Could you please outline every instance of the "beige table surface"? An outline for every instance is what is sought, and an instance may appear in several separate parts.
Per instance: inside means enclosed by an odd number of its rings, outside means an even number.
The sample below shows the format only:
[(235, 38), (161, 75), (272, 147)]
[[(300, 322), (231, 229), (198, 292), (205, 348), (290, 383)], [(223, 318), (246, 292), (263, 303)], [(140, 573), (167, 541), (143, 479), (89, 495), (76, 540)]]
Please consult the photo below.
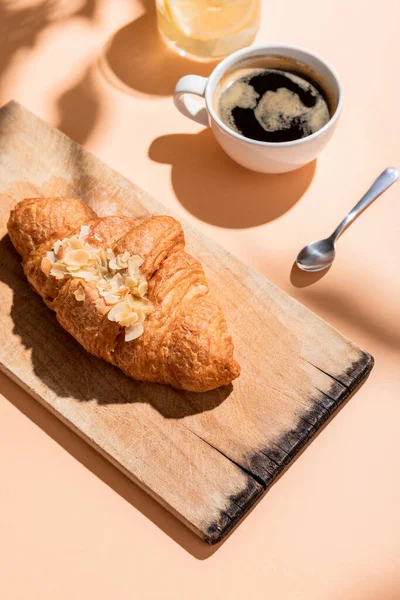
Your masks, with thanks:
[(399, 0), (369, 3), (362, 0), (284, 2), (265, 0), (259, 41), (301, 44), (323, 54), (340, 71), (346, 91), (345, 110), (334, 139), (317, 163), (289, 176), (259, 176), (238, 168), (217, 148), (210, 133), (176, 113), (170, 96), (175, 79), (186, 72), (207, 72), (208, 68), (168, 55), (156, 37), (151, 0), (0, 0), (0, 104), (14, 98), (59, 128), (286, 290), (374, 355), (377, 363), (368, 381), (270, 491), (235, 532), (221, 545), (210, 549), (4, 376), (0, 378), (0, 596), (2, 600), (126, 599), (143, 600), (230, 599), (265, 598), (277, 600), (400, 600), (400, 377), (399, 370), (400, 348), (400, 183), (379, 199), (343, 237), (335, 266), (320, 279), (290, 273), (294, 257), (304, 243), (330, 232), (380, 171), (388, 165), (400, 167)]

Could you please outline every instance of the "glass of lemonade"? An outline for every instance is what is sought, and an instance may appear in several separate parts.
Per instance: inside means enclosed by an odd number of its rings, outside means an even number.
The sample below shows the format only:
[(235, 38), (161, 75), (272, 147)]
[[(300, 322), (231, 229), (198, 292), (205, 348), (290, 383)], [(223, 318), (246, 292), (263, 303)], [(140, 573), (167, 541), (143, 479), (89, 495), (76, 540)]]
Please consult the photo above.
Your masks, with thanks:
[(156, 0), (158, 25), (161, 35), (169, 46), (180, 54), (202, 60), (208, 60), (223, 57), (245, 46), (249, 46), (254, 39), (259, 27), (260, 20), (261, 0)]

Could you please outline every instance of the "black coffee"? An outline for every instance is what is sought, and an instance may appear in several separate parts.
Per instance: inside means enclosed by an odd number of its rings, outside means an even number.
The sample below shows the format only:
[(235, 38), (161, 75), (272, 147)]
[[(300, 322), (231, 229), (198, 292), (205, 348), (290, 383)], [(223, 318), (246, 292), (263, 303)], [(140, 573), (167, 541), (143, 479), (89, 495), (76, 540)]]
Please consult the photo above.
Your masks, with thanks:
[(284, 70), (268, 68), (257, 68), (255, 69), (243, 69), (233, 74), (219, 98), (218, 109), (222, 121), (233, 130), (248, 138), (265, 142), (285, 142), (300, 139), (310, 135), (324, 126), (330, 118), (328, 103), (318, 85), (300, 75)]

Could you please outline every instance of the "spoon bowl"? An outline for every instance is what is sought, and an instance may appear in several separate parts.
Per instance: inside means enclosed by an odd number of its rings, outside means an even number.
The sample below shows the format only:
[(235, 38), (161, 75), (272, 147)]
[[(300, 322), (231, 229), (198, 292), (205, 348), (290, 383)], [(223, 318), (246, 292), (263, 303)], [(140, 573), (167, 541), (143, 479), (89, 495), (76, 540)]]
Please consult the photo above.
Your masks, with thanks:
[(384, 170), (361, 199), (342, 221), (330, 237), (312, 242), (303, 248), (298, 255), (296, 261), (297, 266), (304, 271), (313, 272), (317, 272), (328, 268), (333, 262), (335, 258), (335, 242), (347, 227), (390, 186), (398, 179), (399, 175), (397, 169), (390, 167)]
[(313, 242), (304, 247), (300, 252), (296, 260), (296, 263), (298, 267), (305, 271), (311, 272), (315, 272), (323, 270), (329, 267), (333, 263), (335, 256), (335, 247), (333, 241), (329, 238), (325, 239), (319, 240)]

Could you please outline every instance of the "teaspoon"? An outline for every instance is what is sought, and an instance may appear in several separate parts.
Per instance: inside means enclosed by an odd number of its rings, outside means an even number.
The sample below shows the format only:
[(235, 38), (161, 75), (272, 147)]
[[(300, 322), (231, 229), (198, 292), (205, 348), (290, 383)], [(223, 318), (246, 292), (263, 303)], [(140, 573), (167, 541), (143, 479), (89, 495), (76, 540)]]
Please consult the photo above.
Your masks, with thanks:
[(363, 211), (387, 189), (396, 181), (399, 176), (398, 170), (394, 168), (387, 168), (382, 172), (359, 202), (354, 207), (336, 229), (330, 237), (310, 243), (301, 250), (296, 259), (296, 263), (299, 268), (305, 271), (316, 272), (327, 268), (333, 263), (335, 256), (335, 243), (339, 237), (343, 232), (359, 215)]

